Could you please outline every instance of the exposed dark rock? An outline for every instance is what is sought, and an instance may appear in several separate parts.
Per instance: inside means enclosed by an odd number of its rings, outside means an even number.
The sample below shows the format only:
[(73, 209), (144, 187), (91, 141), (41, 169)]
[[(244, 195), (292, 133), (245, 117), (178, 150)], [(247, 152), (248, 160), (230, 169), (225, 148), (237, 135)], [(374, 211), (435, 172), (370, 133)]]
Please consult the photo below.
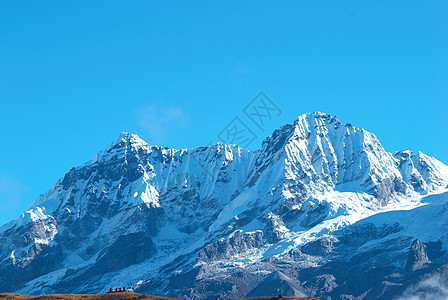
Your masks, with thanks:
[(406, 269), (409, 273), (409, 271), (414, 271), (423, 268), (428, 264), (431, 262), (427, 255), (426, 246), (424, 243), (417, 239), (415, 240), (414, 240), (410, 248), (408, 259), (406, 265)]
[(277, 296), (280, 294), (284, 296), (306, 296), (303, 292), (303, 288), (300, 287), (300, 283), (292, 279), (281, 272), (276, 271), (271, 274), (257, 286), (251, 291), (247, 295), (247, 297), (272, 296)]
[(338, 239), (333, 236), (328, 235), (321, 238), (315, 241), (308, 243), (301, 248), (302, 252), (310, 255), (325, 256), (329, 254), (331, 252), (335, 245), (338, 241)]
[(261, 246), (266, 242), (263, 238), (263, 234), (261, 231), (257, 231), (254, 233), (241, 235), (241, 231), (237, 230), (230, 238), (223, 240), (215, 242), (207, 246), (199, 252), (199, 260), (206, 262), (214, 260), (218, 260), (231, 257), (238, 254), (243, 255), (247, 251)]

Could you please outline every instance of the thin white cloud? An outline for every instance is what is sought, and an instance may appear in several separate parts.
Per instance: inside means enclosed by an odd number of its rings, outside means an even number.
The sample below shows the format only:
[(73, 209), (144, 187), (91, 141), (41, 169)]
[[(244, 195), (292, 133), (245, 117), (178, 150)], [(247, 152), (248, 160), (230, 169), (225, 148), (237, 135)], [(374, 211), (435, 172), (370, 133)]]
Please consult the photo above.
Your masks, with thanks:
[(233, 82), (233, 84), (241, 88), (242, 87), (247, 83), (248, 78), (250, 74), (250, 65), (242, 62), (237, 62), (234, 66), (231, 71)]
[(407, 288), (400, 297), (394, 299), (397, 300), (448, 300), (448, 282), (439, 276), (437, 275), (422, 281), (415, 285), (413, 285)]
[(152, 104), (143, 108), (142, 108), (137, 111), (137, 116), (139, 123), (143, 130), (147, 131), (149, 133), (150, 141), (147, 141), (151, 144), (162, 144), (168, 142), (167, 137), (178, 134), (183, 129), (187, 128), (189, 124), (189, 119), (188, 115), (181, 107), (175, 106), (165, 106), (158, 104)]

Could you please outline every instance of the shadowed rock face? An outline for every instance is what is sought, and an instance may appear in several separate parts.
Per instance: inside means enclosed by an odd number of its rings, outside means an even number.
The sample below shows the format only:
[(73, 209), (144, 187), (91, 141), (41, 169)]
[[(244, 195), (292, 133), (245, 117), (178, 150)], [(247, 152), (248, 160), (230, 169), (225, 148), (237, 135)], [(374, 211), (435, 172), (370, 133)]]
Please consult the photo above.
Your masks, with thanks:
[(331, 253), (331, 252), (335, 246), (338, 242), (338, 239), (333, 236), (325, 236), (321, 238), (312, 242), (310, 242), (304, 245), (301, 249), (303, 253), (311, 255), (321, 256), (323, 257)]
[(301, 291), (300, 285), (294, 280), (287, 276), (281, 272), (276, 271), (272, 273), (249, 293), (246, 297), (273, 296), (279, 295), (286, 296), (296, 296), (301, 297), (306, 295)]
[(123, 133), (108, 147), (82, 166), (72, 168), (16, 220), (0, 227), (0, 290), (36, 294), (86, 292), (95, 293), (108, 291), (111, 285), (132, 287), (136, 291), (193, 299), (241, 298), (250, 295), (310, 295), (325, 299), (391, 299), (435, 272), (443, 277), (442, 267), (446, 262), (446, 238), (448, 198), (444, 192), (448, 182), (448, 167), (426, 155), (405, 150), (393, 153), (386, 152), (373, 134), (348, 124), (342, 124), (336, 117), (317, 112), (301, 116), (292, 124), (285, 125), (263, 141), (262, 148), (250, 152), (233, 145), (218, 144), (214, 146), (183, 150), (151, 146), (135, 135)]
[(99, 252), (98, 257), (95, 263), (94, 268), (96, 272), (101, 273), (115, 271), (123, 269), (125, 267), (142, 262), (151, 257), (151, 255), (155, 253), (155, 247), (150, 237), (142, 233), (132, 233), (124, 236), (121, 236), (108, 247)]

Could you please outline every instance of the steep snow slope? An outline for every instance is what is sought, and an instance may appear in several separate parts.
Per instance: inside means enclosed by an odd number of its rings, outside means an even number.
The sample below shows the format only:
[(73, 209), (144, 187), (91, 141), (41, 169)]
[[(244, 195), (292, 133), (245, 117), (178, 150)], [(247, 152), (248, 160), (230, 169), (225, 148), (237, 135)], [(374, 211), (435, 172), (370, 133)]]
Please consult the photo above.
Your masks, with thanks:
[[(185, 150), (151, 146), (134, 134), (121, 133), (114, 142), (88, 162), (71, 170), (42, 195), (18, 219), (0, 227), (0, 289), (25, 293), (84, 292), (105, 292), (110, 286), (131, 285), (137, 291), (198, 298), (237, 297), (269, 292), (265, 281), (274, 282), (271, 293), (277, 293), (276, 286), (285, 294), (308, 294), (320, 297), (387, 297), (398, 294), (425, 268), (436, 268), (445, 262), (446, 239), (443, 234), (448, 225), (440, 221), (434, 229), (428, 207), (444, 210), (448, 180), (448, 167), (435, 159), (421, 153), (415, 154), (407, 150), (391, 153), (386, 152), (374, 134), (341, 122), (335, 117), (317, 112), (300, 116), (295, 122), (284, 126), (265, 139), (260, 150), (248, 151), (234, 145), (218, 144), (214, 146)], [(380, 286), (386, 279), (394, 282), (391, 289)], [(360, 275), (355, 279), (349, 273), (357, 271)], [(430, 254), (421, 249), (437, 249)], [(390, 280), (388, 276), (398, 276), (399, 280)], [(403, 263), (409, 250), (410, 258)], [(375, 259), (380, 254), (382, 261)]]

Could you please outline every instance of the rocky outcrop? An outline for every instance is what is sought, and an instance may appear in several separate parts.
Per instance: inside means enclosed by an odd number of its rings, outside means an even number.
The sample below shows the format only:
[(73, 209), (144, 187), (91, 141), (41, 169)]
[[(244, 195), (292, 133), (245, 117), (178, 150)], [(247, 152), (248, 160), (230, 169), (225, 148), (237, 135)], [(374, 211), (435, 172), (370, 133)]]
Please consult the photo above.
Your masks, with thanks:
[(422, 242), (420, 240), (416, 239), (417, 240), (414, 240), (410, 248), (406, 265), (406, 270), (409, 271), (413, 271), (424, 268), (425, 266), (431, 262), (427, 254), (426, 245)]
[(199, 260), (205, 262), (215, 261), (233, 257), (237, 255), (242, 256), (248, 251), (250, 250), (259, 248), (267, 242), (263, 238), (263, 231), (258, 231), (251, 233), (247, 233), (243, 235), (240, 230), (236, 230), (228, 239), (219, 240), (203, 248), (199, 253)]

